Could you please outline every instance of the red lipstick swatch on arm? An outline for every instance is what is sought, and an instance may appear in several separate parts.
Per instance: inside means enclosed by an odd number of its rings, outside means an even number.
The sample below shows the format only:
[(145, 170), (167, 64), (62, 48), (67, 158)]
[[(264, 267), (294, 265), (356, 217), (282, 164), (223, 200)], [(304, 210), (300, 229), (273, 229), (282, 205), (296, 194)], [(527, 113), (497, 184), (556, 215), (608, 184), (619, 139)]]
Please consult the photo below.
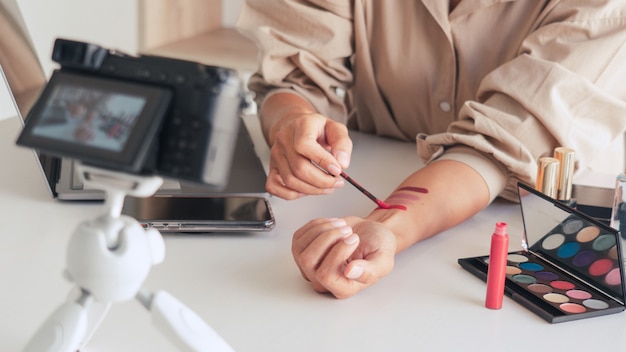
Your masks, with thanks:
[(406, 206), (398, 204), (391, 204), (393, 205), (388, 204), (381, 200), (377, 200), (376, 202), (378, 206), (377, 210), (378, 209), (394, 209), (407, 210)]

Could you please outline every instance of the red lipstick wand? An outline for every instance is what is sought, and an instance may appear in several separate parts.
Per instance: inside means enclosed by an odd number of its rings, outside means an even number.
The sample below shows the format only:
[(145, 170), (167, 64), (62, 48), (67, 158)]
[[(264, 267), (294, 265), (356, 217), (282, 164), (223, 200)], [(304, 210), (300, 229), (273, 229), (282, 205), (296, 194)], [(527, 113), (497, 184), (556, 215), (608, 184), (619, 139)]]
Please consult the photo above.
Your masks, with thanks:
[(357, 182), (354, 180), (344, 172), (341, 172), (340, 175), (342, 177), (356, 188), (362, 193), (377, 204), (379, 208), (386, 209), (391, 209), (393, 208), (406, 210), (406, 207), (401, 205), (390, 205), (379, 199), (372, 194), (364, 188)]

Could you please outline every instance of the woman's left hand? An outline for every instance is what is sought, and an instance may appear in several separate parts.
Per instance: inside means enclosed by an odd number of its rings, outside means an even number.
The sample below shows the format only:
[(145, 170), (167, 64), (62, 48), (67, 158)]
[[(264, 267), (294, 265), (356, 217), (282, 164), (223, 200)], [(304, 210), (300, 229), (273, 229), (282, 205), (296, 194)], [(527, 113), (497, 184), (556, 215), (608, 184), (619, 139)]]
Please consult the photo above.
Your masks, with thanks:
[(298, 230), (294, 235), (292, 243), (292, 254), (304, 278), (311, 282), (314, 289), (318, 292), (328, 292), (339, 298), (347, 298), (372, 285), (382, 278), (390, 273), (393, 268), (397, 246), (395, 234), (386, 226), (380, 223), (355, 217), (329, 219), (325, 218), (312, 220)]

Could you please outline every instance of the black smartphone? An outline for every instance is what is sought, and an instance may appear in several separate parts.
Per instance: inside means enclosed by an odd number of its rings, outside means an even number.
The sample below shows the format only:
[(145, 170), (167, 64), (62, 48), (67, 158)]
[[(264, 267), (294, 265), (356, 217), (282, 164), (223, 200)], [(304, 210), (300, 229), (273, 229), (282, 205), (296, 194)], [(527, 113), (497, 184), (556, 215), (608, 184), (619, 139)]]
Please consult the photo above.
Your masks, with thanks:
[(244, 196), (205, 197), (159, 196), (144, 198), (127, 197), (122, 210), (122, 214), (130, 216), (136, 219), (146, 228), (153, 228), (165, 233), (172, 232), (191, 233), (228, 232), (269, 231), (275, 226), (275, 220), (268, 199), (264, 197)]

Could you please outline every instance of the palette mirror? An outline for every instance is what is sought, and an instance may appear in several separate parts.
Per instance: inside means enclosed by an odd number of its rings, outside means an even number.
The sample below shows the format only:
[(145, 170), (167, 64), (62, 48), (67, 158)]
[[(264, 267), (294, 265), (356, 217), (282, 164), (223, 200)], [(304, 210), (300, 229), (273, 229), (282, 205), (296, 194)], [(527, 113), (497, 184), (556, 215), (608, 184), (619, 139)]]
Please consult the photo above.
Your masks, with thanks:
[[(508, 254), (507, 260), (505, 293), (551, 323), (555, 323), (620, 312), (625, 309), (622, 255), (617, 231), (543, 194), (524, 184), (519, 183), (520, 203), (524, 229), (521, 241), (522, 250)], [(489, 260), (488, 256), (459, 259), (459, 265), (485, 281)], [(516, 237), (512, 236), (511, 241), (515, 244)]]

